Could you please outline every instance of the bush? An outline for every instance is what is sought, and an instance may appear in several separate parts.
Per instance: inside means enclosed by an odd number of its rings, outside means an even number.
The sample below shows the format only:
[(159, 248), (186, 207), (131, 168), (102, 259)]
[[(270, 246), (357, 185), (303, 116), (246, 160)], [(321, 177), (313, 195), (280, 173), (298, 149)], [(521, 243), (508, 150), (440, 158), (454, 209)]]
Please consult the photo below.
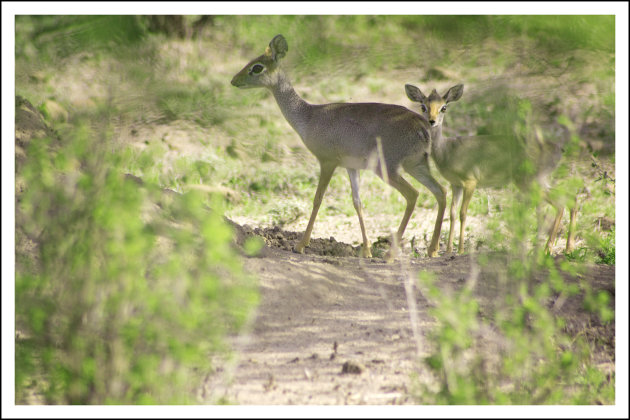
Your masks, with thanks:
[(35, 247), (18, 246), (16, 270), (16, 401), (23, 404), (33, 392), (47, 404), (177, 404), (194, 402), (196, 390), (211, 369), (210, 360), (212, 353), (225, 350), (222, 338), (242, 327), (257, 299), (252, 279), (243, 273), (239, 259), (230, 246), (232, 233), (218, 213), (209, 211), (200, 193), (166, 195), (159, 188), (131, 181), (122, 174), (120, 154), (107, 149), (111, 143), (84, 127), (77, 127), (73, 138), (64, 144), (50, 139), (31, 142), (22, 172), (25, 188), (18, 201), (16, 230), (18, 243), (33, 242)]
[[(585, 334), (569, 335), (565, 321), (553, 311), (570, 297), (581, 293), (584, 310), (596, 314), (602, 326), (614, 320), (614, 310), (610, 307), (610, 295), (606, 291), (594, 292), (586, 282), (578, 284), (565, 282), (563, 272), (575, 277), (585, 266), (575, 262), (558, 262), (544, 251), (539, 244), (542, 220), (534, 209), (542, 203), (540, 189), (535, 187), (512, 200), (502, 209), (501, 217), (506, 229), (493, 235), (493, 242), (507, 245), (500, 252), (480, 257), (472, 256), (471, 274), (465, 286), (455, 291), (438, 289), (429, 273), (420, 276), (421, 284), (432, 302), (432, 314), (438, 323), (429, 337), (432, 352), (423, 362), (436, 381), (419, 385), (417, 396), (420, 402), (432, 404), (579, 404), (614, 403), (614, 375), (610, 378), (594, 367)], [(558, 167), (563, 182), (556, 183), (553, 193), (571, 206), (571, 198), (584, 186), (563, 166), (569, 166), (577, 153), (578, 138), (573, 136), (572, 141), (565, 145), (565, 162)], [(531, 121), (531, 107), (521, 101), (518, 111), (524, 118), (506, 118), (527, 140), (537, 128)], [(486, 290), (496, 290), (491, 303), (484, 307), (483, 316), (474, 293), (478, 284)], [(602, 241), (601, 248), (614, 259), (614, 246)], [(545, 156), (522, 153), (517, 156)], [(483, 271), (490, 264), (493, 269)]]
[[(567, 332), (564, 319), (555, 315), (548, 302), (557, 302), (578, 292), (578, 288), (564, 283), (558, 270), (554, 268), (553, 259), (549, 256), (544, 264), (549, 271), (548, 277), (535, 281), (527, 277), (519, 279), (508, 274), (511, 265), (520, 261), (509, 262), (502, 273), (497, 262), (493, 261), (493, 270), (499, 271), (500, 297), (493, 302), (491, 309), (485, 308), (482, 315), (481, 306), (473, 293), (479, 271), (473, 267), (468, 283), (459, 290), (449, 292), (435, 286), (432, 275), (425, 272), (420, 277), (421, 285), (432, 302), (431, 314), (436, 318), (437, 325), (428, 337), (431, 347), (430, 355), (424, 359), (424, 365), (430, 373), (433, 380), (422, 383), (416, 381), (417, 387), (414, 394), (421, 404), (459, 404), (472, 405), (499, 404), (522, 405), (549, 404), (615, 404), (614, 374), (608, 376), (594, 366), (587, 342), (581, 336), (574, 337)], [(596, 313), (602, 323), (613, 321), (614, 314), (609, 305), (610, 299), (606, 292), (593, 293), (587, 284), (582, 284), (585, 310)], [(485, 276), (483, 287), (495, 287), (494, 283)]]

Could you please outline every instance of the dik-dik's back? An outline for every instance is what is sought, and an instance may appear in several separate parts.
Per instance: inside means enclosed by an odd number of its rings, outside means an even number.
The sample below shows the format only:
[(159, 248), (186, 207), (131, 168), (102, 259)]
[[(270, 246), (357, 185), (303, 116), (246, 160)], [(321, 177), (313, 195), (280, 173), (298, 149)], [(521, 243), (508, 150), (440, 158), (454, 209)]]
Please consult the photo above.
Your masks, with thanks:
[(429, 125), (425, 118), (401, 106), (376, 103), (339, 103), (335, 104), (313, 105), (309, 118), (309, 124), (298, 130), (306, 146), (321, 160), (337, 160), (342, 167), (358, 169), (366, 169), (369, 158), (377, 156), (377, 138), (381, 143), (384, 162), (388, 170), (396, 170), (406, 158), (412, 159), (430, 153), (430, 142)]
[(454, 137), (435, 141), (439, 144), (433, 148), (433, 157), (443, 176), (452, 184), (462, 186), (468, 181), (474, 181), (477, 187), (486, 188), (486, 187), (501, 188), (512, 182), (524, 190), (534, 180), (546, 186), (548, 177), (556, 166), (561, 156), (561, 149), (554, 143), (539, 143), (530, 139), (529, 141), (511, 134), (509, 135), (486, 135)]

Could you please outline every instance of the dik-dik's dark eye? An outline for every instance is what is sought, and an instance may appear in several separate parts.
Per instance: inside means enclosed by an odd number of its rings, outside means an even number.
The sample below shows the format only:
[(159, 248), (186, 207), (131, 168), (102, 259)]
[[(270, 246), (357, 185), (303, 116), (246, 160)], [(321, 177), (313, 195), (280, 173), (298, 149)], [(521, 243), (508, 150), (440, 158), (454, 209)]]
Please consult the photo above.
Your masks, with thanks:
[(263, 65), (259, 64), (256, 64), (251, 68), (250, 73), (251, 74), (259, 74), (263, 71), (265, 67)]
[(444, 105), (440, 110), (440, 112), (444, 113), (445, 111), (446, 113), (446, 105)]
[(427, 108), (425, 104), (421, 104), (420, 106), (423, 113), (424, 112), (426, 113), (427, 112)]

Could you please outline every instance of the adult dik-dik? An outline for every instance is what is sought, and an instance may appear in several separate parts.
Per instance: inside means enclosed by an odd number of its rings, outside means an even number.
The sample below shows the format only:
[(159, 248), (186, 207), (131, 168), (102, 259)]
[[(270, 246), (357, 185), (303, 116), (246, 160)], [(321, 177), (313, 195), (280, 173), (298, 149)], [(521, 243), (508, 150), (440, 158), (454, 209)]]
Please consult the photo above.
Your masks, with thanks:
[(370, 169), (400, 192), (406, 200), (406, 208), (395, 238), (400, 241), (416, 204), (418, 193), (398, 172), (401, 167), (430, 190), (438, 201), (438, 212), (428, 254), (432, 257), (437, 255), (441, 225), (446, 205), (446, 190), (431, 176), (428, 161), (431, 146), (430, 125), (424, 117), (402, 106), (379, 103), (334, 103), (318, 105), (308, 103), (297, 94), (279, 64), (288, 51), (288, 43), (282, 35), (276, 35), (263, 54), (249, 62), (231, 81), (232, 85), (241, 88), (267, 88), (272, 92), (283, 115), (320, 163), (320, 176), (309, 221), (305, 233), (294, 251), (302, 253), (309, 244), (314, 222), (324, 194), (335, 169), (340, 166), (346, 168), (350, 179), (354, 206), (358, 215), (363, 241), (362, 256), (371, 257), (370, 245), (365, 229), (359, 192), (359, 170)]
[[(431, 154), (440, 172), (451, 184), (453, 194), (450, 209), (450, 227), (447, 248), (447, 252), (452, 252), (456, 208), (464, 195), (460, 210), (460, 230), (458, 253), (464, 253), (464, 232), (468, 206), (475, 188), (480, 187), (503, 187), (513, 182), (521, 191), (528, 191), (534, 181), (540, 185), (545, 195), (545, 199), (553, 205), (557, 211), (555, 220), (551, 228), (545, 251), (549, 252), (550, 248), (555, 242), (566, 202), (561, 199), (552, 200), (548, 193), (551, 186), (549, 178), (562, 156), (560, 145), (529, 138), (518, 138), (514, 135), (487, 135), (446, 138), (442, 136), (442, 125), (448, 104), (461, 98), (464, 86), (460, 84), (452, 87), (442, 96), (434, 89), (427, 97), (415, 86), (408, 84), (405, 87), (407, 95), (412, 101), (420, 103), (421, 110), (431, 125), (432, 147)], [(577, 214), (577, 205), (572, 201), (566, 251), (571, 251), (574, 246), (575, 219)]]

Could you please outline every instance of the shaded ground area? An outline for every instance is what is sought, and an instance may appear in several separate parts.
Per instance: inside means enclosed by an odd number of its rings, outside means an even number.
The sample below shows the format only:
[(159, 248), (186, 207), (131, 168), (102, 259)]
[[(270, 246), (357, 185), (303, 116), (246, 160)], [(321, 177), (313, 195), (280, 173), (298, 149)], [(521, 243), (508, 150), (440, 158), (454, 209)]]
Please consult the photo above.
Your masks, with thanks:
[[(304, 256), (287, 250), (301, 235), (276, 229), (244, 229), (236, 225), (241, 240), (248, 235), (262, 235), (268, 244), (259, 257), (248, 258), (244, 264), (260, 279), (261, 303), (249, 334), (235, 341), (236, 356), (209, 378), (203, 398), (241, 404), (413, 404), (411, 375), (416, 374), (421, 379), (428, 379), (417, 358), (428, 354), (426, 336), (435, 322), (427, 311), (432, 306), (420, 289), (414, 288), (412, 299), (418, 308), (416, 316), (419, 333), (416, 341), (411, 326), (409, 304), (404, 284), (414, 282), (422, 269), (433, 272), (441, 289), (461, 288), (470, 275), (474, 255), (446, 255), (433, 259), (422, 258), (401, 260), (388, 264), (377, 258), (366, 260), (347, 255), (353, 248), (331, 238), (314, 240), (314, 245)], [(595, 316), (583, 310), (580, 296), (575, 296), (559, 302), (556, 295), (548, 304), (567, 321), (567, 330), (572, 336), (585, 335), (593, 346), (594, 355), (598, 366), (609, 371), (614, 371), (614, 324), (603, 326)], [(490, 264), (485, 268), (481, 267), (474, 295), (479, 300), (481, 316), (490, 310), (500, 291), (493, 270), (496, 265)], [(614, 299), (615, 267), (596, 265), (590, 267), (585, 277), (595, 290), (607, 290)], [(487, 254), (488, 258), (500, 260), (506, 256)], [(568, 276), (566, 281), (578, 281)], [(331, 256), (339, 251), (342, 256)]]

